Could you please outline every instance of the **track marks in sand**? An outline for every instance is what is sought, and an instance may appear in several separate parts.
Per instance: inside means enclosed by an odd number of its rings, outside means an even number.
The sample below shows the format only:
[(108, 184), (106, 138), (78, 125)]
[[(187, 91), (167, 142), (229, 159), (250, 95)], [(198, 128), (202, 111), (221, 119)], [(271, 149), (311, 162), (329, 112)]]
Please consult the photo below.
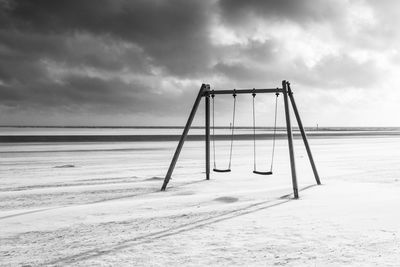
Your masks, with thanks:
[(17, 199), (13, 195), (0, 197), (0, 208), (2, 211), (16, 209), (16, 208), (25, 209), (43, 207), (60, 207), (77, 206), (81, 205), (99, 203), (114, 200), (133, 197), (146, 194), (153, 193), (159, 190), (158, 187), (141, 188), (125, 187), (127, 188), (105, 189), (89, 190), (66, 192), (54, 192), (34, 194), (20, 194)]
[[(0, 217), (0, 220), (20, 216), (52, 210), (77, 206), (96, 204), (106, 202), (143, 196), (160, 193), (160, 187), (158, 184), (151, 187), (147, 185), (145, 187), (125, 188), (102, 190), (83, 191), (75, 192), (47, 193), (49, 194), (20, 194), (17, 203), (13, 197), (0, 197), (0, 210), (6, 210), (10, 208), (16, 209), (16, 204), (20, 208), (25, 209), (33, 207), (43, 207), (42, 209), (38, 209), (16, 213)], [(199, 181), (195, 181), (182, 183), (170, 187), (169, 191), (173, 192), (173, 191), (188, 185), (204, 182), (201, 180)], [(188, 191), (184, 192), (176, 191), (175, 195), (191, 195), (196, 194), (192, 191)]]
[(131, 177), (125, 177), (103, 178), (98, 178), (88, 179), (76, 180), (76, 182), (65, 183), (41, 184), (26, 186), (15, 187), (1, 188), (0, 192), (5, 192), (22, 191), (38, 189), (62, 188), (67, 188), (71, 187), (84, 186), (110, 185), (121, 184), (131, 183), (144, 182), (141, 180), (136, 175)]
[[(58, 258), (57, 260), (46, 262), (45, 265), (57, 265), (72, 264), (109, 254), (118, 252), (136, 245), (155, 241), (161, 238), (165, 238), (171, 236), (190, 231), (213, 224), (249, 214), (281, 205), (291, 201), (291, 199), (287, 199), (285, 200), (276, 200), (259, 202), (227, 211), (214, 212), (202, 214), (190, 214), (192, 215), (185, 214), (175, 217), (173, 221), (181, 222), (183, 217), (190, 222), (181, 224), (158, 231), (143, 235), (139, 235), (129, 239), (124, 240), (114, 244), (102, 246), (95, 246), (96, 248), (84, 251), (76, 254)], [(163, 226), (168, 226), (171, 221), (171, 218), (162, 218), (159, 223)], [(128, 221), (126, 225), (130, 225)], [(131, 231), (125, 231), (129, 233)]]

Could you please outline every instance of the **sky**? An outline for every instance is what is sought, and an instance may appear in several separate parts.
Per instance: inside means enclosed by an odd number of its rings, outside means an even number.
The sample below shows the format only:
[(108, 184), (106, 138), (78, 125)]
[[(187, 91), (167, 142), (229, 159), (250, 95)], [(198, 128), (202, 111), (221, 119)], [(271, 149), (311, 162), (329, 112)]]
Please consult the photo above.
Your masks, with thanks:
[[(289, 80), (305, 126), (392, 126), (400, 126), (400, 74), (400, 33), (398, 27), (400, 20), (400, 1), (394, 0), (199, 0), (71, 0), (65, 1), (43, 0), (0, 0), (0, 125), (83, 125), (87, 126), (174, 125), (184, 125), (202, 82), (210, 84), (212, 89), (254, 88), (273, 88), (281, 86), (281, 80)], [(273, 109), (273, 96), (256, 96), (257, 120), (260, 126), (271, 125), (271, 120)], [(232, 114), (232, 96), (222, 96), (215, 100), (216, 122), (220, 125), (228, 125)], [(251, 125), (251, 95), (238, 97), (238, 123), (244, 126)], [(204, 124), (204, 107), (202, 104), (194, 124)], [(283, 101), (279, 97), (279, 124), (283, 124)]]

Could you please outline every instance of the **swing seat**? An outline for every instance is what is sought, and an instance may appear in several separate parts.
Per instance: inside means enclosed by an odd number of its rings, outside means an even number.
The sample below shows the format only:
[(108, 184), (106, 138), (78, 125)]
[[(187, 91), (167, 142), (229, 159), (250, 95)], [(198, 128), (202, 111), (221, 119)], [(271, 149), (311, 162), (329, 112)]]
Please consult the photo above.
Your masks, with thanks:
[(213, 171), (216, 172), (231, 172), (231, 169), (218, 169), (214, 168)]
[(254, 170), (253, 172), (254, 174), (265, 175), (271, 175), (274, 173), (272, 171), (262, 172), (263, 171), (258, 171)]

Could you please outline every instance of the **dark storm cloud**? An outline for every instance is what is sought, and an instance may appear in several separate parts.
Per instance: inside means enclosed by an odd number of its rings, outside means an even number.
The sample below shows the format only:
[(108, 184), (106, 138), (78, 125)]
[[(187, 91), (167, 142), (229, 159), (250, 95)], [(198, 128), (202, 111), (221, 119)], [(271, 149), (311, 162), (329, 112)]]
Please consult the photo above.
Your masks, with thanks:
[[(0, 0), (0, 107), (11, 113), (26, 109), (56, 112), (63, 116), (62, 109), (74, 112), (89, 111), (94, 114), (107, 113), (150, 114), (156, 117), (163, 114), (180, 115), (189, 107), (200, 82), (214, 83), (225, 87), (259, 87), (279, 83), (283, 79), (288, 79), (308, 87), (336, 89), (346, 87), (366, 88), (374, 86), (384, 72), (383, 63), (373, 59), (373, 54), (387, 48), (397, 51), (398, 45), (387, 41), (398, 35), (395, 25), (386, 13), (390, 8), (393, 19), (396, 8), (391, 8), (395, 3), (380, 5), (372, 1), (294, 0), (222, 0), (210, 1), (188, 0), (87, 0), (83, 1), (73, 0), (64, 1), (46, 0)], [(363, 7), (374, 9), (371, 14), (377, 21), (369, 25)], [(365, 58), (356, 52), (362, 48)]]
[[(73, 76), (65, 78), (63, 83), (61, 84), (52, 83), (44, 80), (28, 85), (27, 84), (15, 83), (10, 85), (0, 86), (0, 90), (3, 96), (3, 101), (12, 105), (17, 103), (23, 106), (34, 103), (36, 105), (42, 105), (48, 107), (54, 107), (66, 105), (71, 105), (71, 103), (75, 103), (79, 105), (83, 103), (95, 103), (101, 105), (108, 103), (111, 104), (123, 104), (123, 101), (128, 101), (127, 96), (134, 93), (133, 89), (128, 90), (126, 86), (119, 81), (112, 80), (106, 81), (96, 78)], [(29, 90), (30, 94), (25, 94), (27, 90)]]
[(224, 46), (222, 52), (226, 58), (230, 59), (233, 58), (242, 57), (245, 59), (261, 63), (267, 63), (272, 61), (276, 59), (277, 55), (276, 51), (274, 51), (279, 45), (273, 40), (262, 41), (256, 40), (247, 40), (246, 44), (237, 44)]
[(84, 66), (91, 67), (103, 70), (120, 70), (125, 67), (135, 72), (148, 73), (150, 68), (148, 60), (144, 57), (142, 49), (133, 45), (126, 47), (122, 44), (104, 36), (99, 37), (91, 35), (72, 35), (52, 34), (45, 35), (34, 32), (10, 31), (0, 30), (0, 38), (1, 42), (0, 52), (0, 56), (2, 60), (0, 64), (0, 78), (7, 80), (11, 78), (15, 78), (21, 80), (32, 79), (31, 74), (31, 70), (23, 68), (34, 68), (36, 63), (36, 68), (41, 69), (40, 62), (45, 59), (67, 64), (71, 66)]
[(384, 71), (377, 66), (377, 63), (372, 60), (360, 63), (345, 55), (333, 56), (325, 57), (314, 66), (307, 66), (301, 59), (285, 64), (274, 61), (272, 65), (258, 67), (239, 63), (219, 63), (214, 66), (214, 70), (231, 79), (235, 80), (235, 84), (247, 85), (252, 84), (256, 84), (253, 86), (261, 86), (271, 81), (278, 81), (284, 79), (292, 80), (312, 88), (337, 89), (348, 86), (362, 88), (366, 89), (375, 87), (377, 83), (381, 79), (380, 74)]
[[(181, 112), (181, 106), (168, 104), (176, 101), (183, 102), (188, 96), (188, 92), (176, 97), (168, 96), (161, 100), (157, 91), (145, 84), (130, 82), (125, 82), (118, 79), (104, 80), (99, 78), (76, 76), (65, 77), (63, 84), (59, 84), (42, 81), (29, 85), (18, 83), (10, 85), (0, 85), (0, 93), (2, 97), (2, 103), (10, 107), (33, 108), (51, 113), (82, 111), (88, 111), (100, 114), (112, 112), (113, 113), (127, 112), (140, 113), (149, 113), (161, 115), (167, 111), (173, 113)], [(29, 94), (25, 93), (29, 90)]]
[[(160, 108), (167, 108), (162, 104), (167, 100), (178, 101), (185, 93), (173, 99), (154, 92), (159, 89), (139, 80), (127, 82), (118, 76), (122, 71), (136, 75), (144, 75), (145, 79), (160, 79), (154, 75), (154, 68), (163, 75), (172, 75), (185, 78), (195, 77), (207, 70), (210, 45), (208, 38), (207, 4), (200, 1), (177, 0), (173, 1), (116, 1), (112, 0), (64, 1), (41, 0), (35, 1), (9, 1), (1, 0), (0, 5), (0, 97), (1, 104), (22, 109), (29, 107), (48, 109), (58, 107), (83, 107), (98, 109), (107, 105), (111, 109), (158, 113)], [(85, 72), (87, 68), (96, 73), (96, 77), (90, 77)], [(99, 79), (104, 71), (106, 76)], [(45, 62), (55, 63), (49, 66)], [(112, 77), (107, 77), (108, 72)]]
[(227, 78), (234, 79), (236, 83), (239, 82), (243, 82), (248, 83), (253, 80), (258, 80), (266, 74), (261, 71), (256, 69), (252, 66), (248, 66), (244, 64), (238, 63), (230, 63), (218, 62), (214, 67), (215, 70), (220, 73), (226, 76)]
[(79, 32), (97, 35), (110, 35), (114, 38), (135, 44), (143, 48), (145, 53), (153, 59), (155, 64), (165, 67), (167, 71), (177, 75), (194, 75), (203, 69), (206, 62), (208, 53), (207, 24), (208, 19), (206, 10), (208, 5), (201, 1), (176, 0), (172, 1), (149, 0), (129, 1), (119, 0), (55, 1), (50, 0), (24, 1), (13, 1), (13, 8), (7, 13), (8, 21), (7, 26), (25, 31), (40, 33), (44, 35), (71, 34)]
[[(104, 39), (130, 43), (144, 50), (142, 56), (152, 59), (154, 64), (175, 75), (192, 76), (204, 70), (207, 63), (209, 45), (207, 35), (207, 19), (206, 10), (207, 6), (200, 1), (186, 1), (182, 0), (168, 1), (124, 1), (120, 0), (56, 1), (49, 0), (27, 1), (8, 1), (8, 8), (2, 7), (1, 41), (2, 45), (25, 58), (30, 56), (55, 58), (57, 60), (82, 60), (78, 63), (93, 65), (106, 68), (108, 64), (111, 68), (122, 67), (121, 62), (127, 62), (133, 68), (141, 58), (130, 58), (123, 55), (114, 62), (111, 57), (104, 59), (104, 51), (94, 51), (77, 59), (81, 46), (68, 47), (68, 40), (79, 34), (86, 34), (98, 38), (97, 42), (104, 43)], [(95, 49), (99, 45), (93, 42), (85, 44), (86, 50)]]
[(255, 16), (269, 20), (276, 20), (281, 21), (290, 20), (302, 23), (313, 21), (326, 21), (327, 19), (336, 17), (340, 15), (341, 8), (337, 1), (325, 0), (249, 0), (245, 1), (237, 0), (220, 0), (220, 6), (224, 20), (231, 23), (239, 23), (249, 19)]

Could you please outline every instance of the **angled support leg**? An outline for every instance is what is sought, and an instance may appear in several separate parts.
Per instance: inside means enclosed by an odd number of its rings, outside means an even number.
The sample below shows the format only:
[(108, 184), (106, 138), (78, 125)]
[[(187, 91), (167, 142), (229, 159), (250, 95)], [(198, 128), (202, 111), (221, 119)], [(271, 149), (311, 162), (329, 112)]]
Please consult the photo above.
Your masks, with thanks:
[[(206, 179), (209, 180), (210, 178), (210, 97), (208, 93), (205, 97), (205, 147), (206, 175)], [(210, 89), (209, 85), (207, 85), (205, 90), (209, 91)]]
[(287, 82), (288, 93), (294, 112), (303, 140), (308, 156), (314, 175), (316, 181), (319, 186), (321, 184), (320, 180), (314, 161), (310, 147), (307, 138), (301, 119), (297, 108), (289, 82)]
[(294, 154), (293, 141), (292, 129), (291, 125), (289, 109), (288, 96), (287, 84), (286, 81), (282, 81), (282, 85), (283, 91), (284, 101), (286, 120), (286, 125), (288, 142), (290, 159), (291, 170), (292, 180), (293, 189), (294, 197), (295, 199), (299, 198), (298, 191), (297, 179)]
[(162, 186), (161, 191), (165, 191), (165, 190), (170, 179), (175, 166), (180, 154), (182, 148), (187, 136), (189, 130), (200, 102), (206, 90), (207, 86), (208, 85), (202, 84), (196, 99), (193, 106), (190, 114), (179, 142), (170, 165)]

